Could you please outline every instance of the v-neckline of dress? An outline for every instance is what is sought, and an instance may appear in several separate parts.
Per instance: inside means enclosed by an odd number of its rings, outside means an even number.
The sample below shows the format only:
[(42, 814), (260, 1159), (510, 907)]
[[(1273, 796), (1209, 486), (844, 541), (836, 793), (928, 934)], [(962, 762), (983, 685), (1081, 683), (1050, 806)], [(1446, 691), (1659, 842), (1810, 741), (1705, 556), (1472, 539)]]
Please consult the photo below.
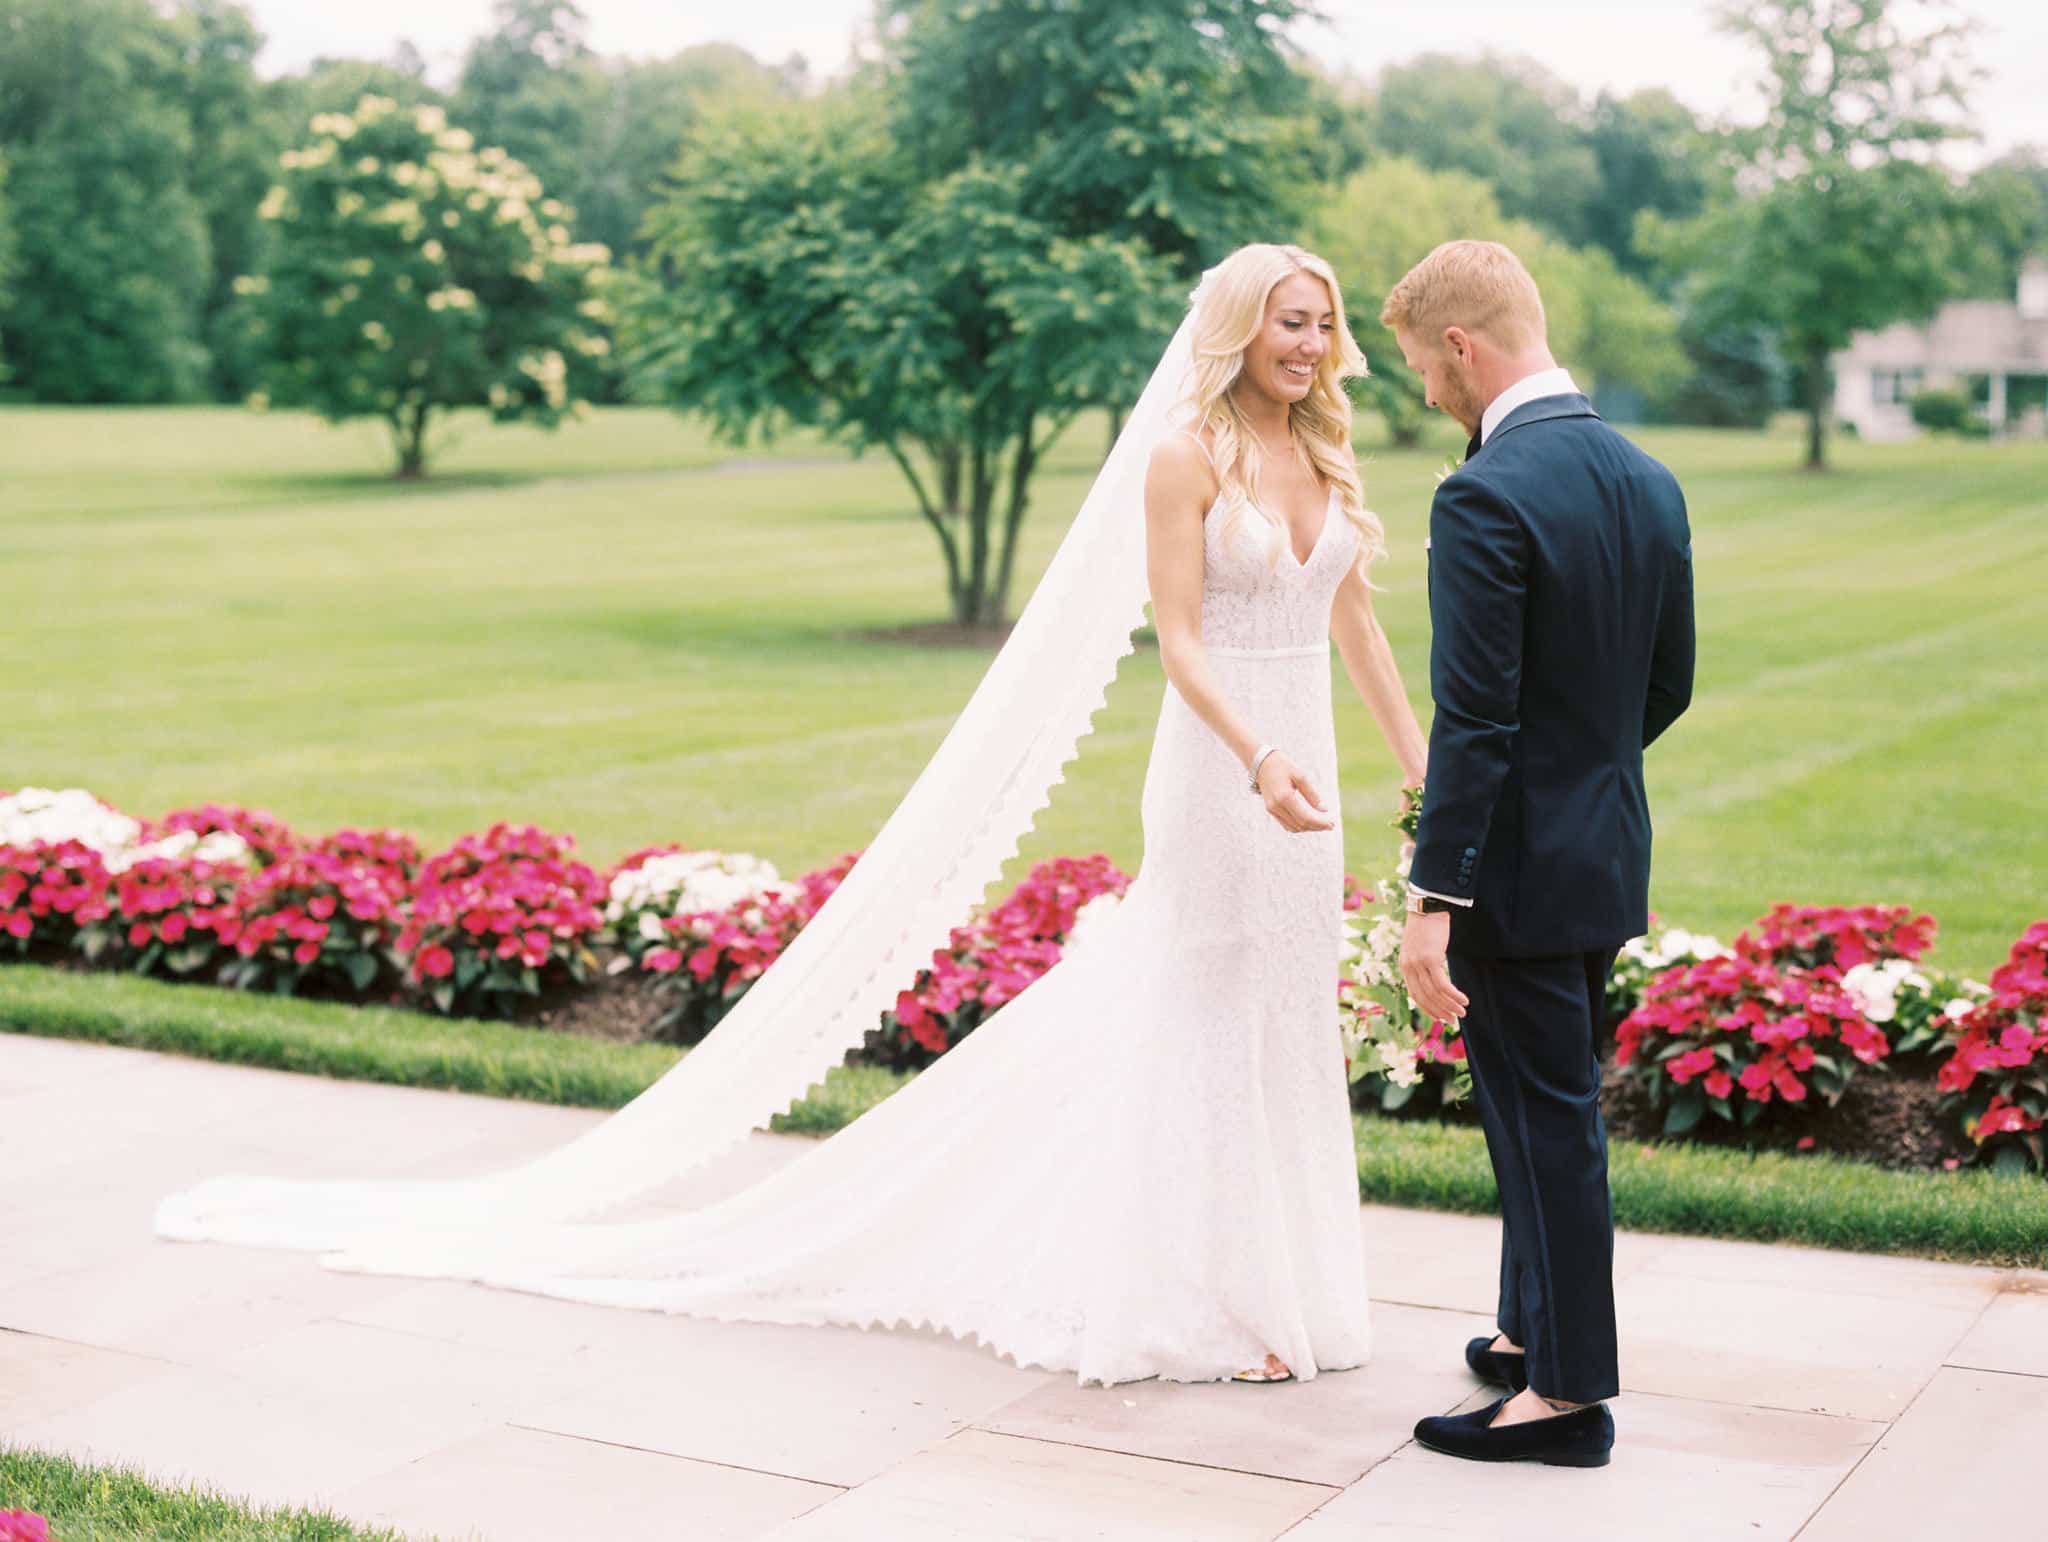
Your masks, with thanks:
[[(1333, 483), (1325, 502), (1324, 517), (1307, 558), (1296, 557), (1292, 546), (1292, 529), (1281, 515), (1281, 523), (1286, 533), (1283, 542), (1284, 553), (1296, 573), (1306, 572), (1321, 550), (1336, 516), (1332, 506), (1337, 494), (1337, 487)], [(1223, 505), (1224, 495), (1220, 490), (1209, 511), (1209, 518)], [(1259, 507), (1251, 499), (1252, 507)]]
[(1322, 521), (1306, 558), (1295, 557), (1292, 542), (1292, 526), (1286, 523), (1285, 516), (1280, 516), (1286, 528), (1286, 552), (1298, 570), (1305, 570), (1314, 560), (1321, 548), (1334, 516), (1332, 505), (1337, 490), (1333, 483), (1325, 502)]

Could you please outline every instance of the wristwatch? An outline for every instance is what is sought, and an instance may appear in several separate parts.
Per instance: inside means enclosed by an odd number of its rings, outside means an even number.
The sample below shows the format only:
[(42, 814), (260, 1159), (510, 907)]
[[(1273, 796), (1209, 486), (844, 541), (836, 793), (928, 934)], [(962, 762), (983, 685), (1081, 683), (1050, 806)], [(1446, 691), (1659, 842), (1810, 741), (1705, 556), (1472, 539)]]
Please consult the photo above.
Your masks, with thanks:
[(1436, 896), (1420, 894), (1411, 889), (1406, 896), (1406, 908), (1408, 913), (1416, 916), (1447, 912), (1453, 908), (1450, 903)]

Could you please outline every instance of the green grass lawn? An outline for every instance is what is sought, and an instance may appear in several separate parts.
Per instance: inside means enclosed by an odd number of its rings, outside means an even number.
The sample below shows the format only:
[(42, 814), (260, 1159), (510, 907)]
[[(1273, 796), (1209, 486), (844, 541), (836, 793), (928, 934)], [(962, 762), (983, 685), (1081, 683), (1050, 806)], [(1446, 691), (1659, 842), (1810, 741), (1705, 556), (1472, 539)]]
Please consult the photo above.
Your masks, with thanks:
[[(0, 785), (82, 784), (135, 813), (214, 799), (268, 807), (301, 828), (393, 824), (437, 842), (504, 817), (573, 832), (593, 862), (658, 839), (754, 850), (793, 872), (864, 844), (898, 801), (981, 675), (985, 653), (853, 640), (858, 630), (941, 618), (945, 602), (936, 546), (885, 458), (853, 459), (810, 438), (732, 452), (671, 414), (612, 409), (554, 435), (463, 420), (426, 485), (392, 485), (381, 430), (229, 409), (18, 409), (0, 410), (0, 555), (9, 573)], [(1641, 440), (1679, 472), (1693, 507), (1702, 638), (1696, 705), (1649, 757), (1658, 839), (1653, 905), (1669, 919), (1727, 934), (1772, 900), (1912, 902), (1941, 917), (1940, 964), (1983, 974), (2043, 906), (2048, 826), (2040, 817), (2043, 660), (2048, 654), (2048, 446), (1838, 444), (1834, 474), (1803, 474), (1791, 436), (1649, 430)], [(1163, 679), (1153, 652), (1130, 658), (1079, 761), (1017, 861), (1102, 849), (1131, 869), (1141, 857), (1137, 801)], [(1367, 450), (1367, 492), (1393, 537), (1379, 607), (1426, 722), (1427, 633), (1421, 550), (1429, 491), (1452, 443), (1443, 430), (1425, 451)], [(1350, 866), (1376, 872), (1389, 859), (1395, 768), (1335, 661)], [(1020, 559), (1018, 603), (1036, 580), (1094, 472), (1103, 425), (1084, 419), (1048, 459)]]

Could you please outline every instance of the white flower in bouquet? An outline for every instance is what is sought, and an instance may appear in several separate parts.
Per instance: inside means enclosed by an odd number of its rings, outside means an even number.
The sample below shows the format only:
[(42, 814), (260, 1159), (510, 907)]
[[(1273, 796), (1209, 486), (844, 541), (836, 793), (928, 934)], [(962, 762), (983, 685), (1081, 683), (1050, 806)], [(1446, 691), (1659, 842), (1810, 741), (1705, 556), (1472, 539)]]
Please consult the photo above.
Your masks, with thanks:
[(84, 789), (72, 788), (60, 791), (27, 786), (0, 800), (0, 845), (24, 846), (38, 840), (54, 843), (75, 840), (105, 855), (124, 851), (140, 839), (141, 827), (137, 821), (108, 807)]

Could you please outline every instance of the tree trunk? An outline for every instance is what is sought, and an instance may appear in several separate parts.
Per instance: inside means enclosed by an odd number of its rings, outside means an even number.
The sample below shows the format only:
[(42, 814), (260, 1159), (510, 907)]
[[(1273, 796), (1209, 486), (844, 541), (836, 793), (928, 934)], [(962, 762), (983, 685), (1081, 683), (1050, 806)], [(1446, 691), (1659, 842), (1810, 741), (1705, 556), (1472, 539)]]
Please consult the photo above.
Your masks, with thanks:
[(1035, 442), (1035, 413), (1026, 411), (1011, 465), (1009, 498), (998, 570), (989, 608), (992, 625), (999, 625), (1006, 619), (1016, 545), (1028, 501), (1029, 482), (1035, 468), (1037, 449)]
[(995, 492), (994, 455), (978, 425), (968, 456), (967, 508), (969, 553), (963, 586), (956, 602), (956, 619), (965, 626), (987, 625), (989, 590), (990, 525)]
[(961, 506), (962, 455), (960, 446), (954, 442), (940, 446), (934, 453), (939, 473), (940, 508), (945, 514), (959, 514)]
[(1108, 414), (1109, 423), (1105, 454), (1113, 448), (1121, 432), (1125, 416), (1125, 409), (1112, 407)]
[(399, 454), (399, 462), (395, 475), (400, 480), (422, 479), (426, 473), (425, 434), (430, 407), (426, 402), (415, 402), (408, 408), (403, 408), (393, 415), (391, 420)]
[(1809, 353), (1807, 364), (1807, 395), (1808, 439), (1806, 469), (1817, 471), (1826, 469), (1825, 444), (1827, 420), (1829, 413), (1829, 376), (1826, 349), (1816, 348)]

